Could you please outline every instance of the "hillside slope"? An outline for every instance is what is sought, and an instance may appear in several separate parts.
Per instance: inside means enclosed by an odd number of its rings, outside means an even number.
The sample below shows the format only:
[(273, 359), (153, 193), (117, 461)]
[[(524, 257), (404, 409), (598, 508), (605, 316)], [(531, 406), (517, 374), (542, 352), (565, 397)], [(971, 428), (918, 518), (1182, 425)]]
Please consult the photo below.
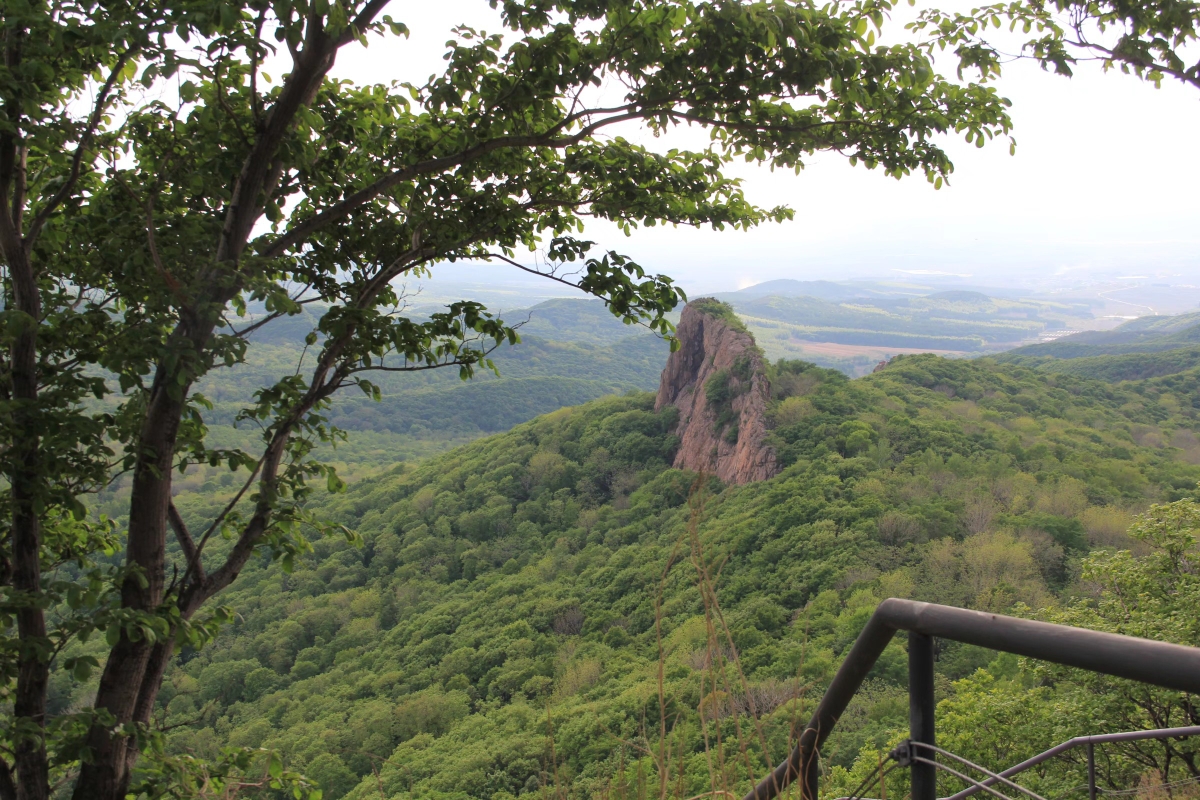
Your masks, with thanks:
[[(513, 319), (530, 318), (519, 345), (502, 348), (493, 355), (500, 376), (482, 370), (470, 381), (461, 381), (456, 369), (376, 375), (383, 399), (378, 403), (356, 391), (343, 391), (327, 414), (331, 423), (349, 434), (336, 448), (322, 446), (322, 459), (336, 465), (344, 478), (354, 479), (400, 462), (420, 460), (479, 437), (506, 430), (539, 415), (608, 395), (656, 388), (670, 349), (663, 339), (639, 327), (623, 325), (598, 302), (579, 300), (555, 300), (512, 314)], [(307, 312), (299, 317), (281, 319), (262, 329), (263, 340), (249, 351), (248, 363), (211, 372), (196, 387), (215, 407), (204, 415), (213, 444), (222, 447), (241, 447), (253, 452), (260, 446), (257, 426), (233, 423), (255, 390), (293, 372), (305, 355), (303, 339), (317, 319)], [(197, 465), (175, 483), (178, 505), (192, 507), (198, 514), (215, 513), (237, 491), (226, 468)], [(98, 511), (118, 517), (128, 511), (122, 484), (93, 500)]]
[(998, 361), (1026, 366), (1046, 372), (1064, 373), (1110, 381), (1146, 379), (1185, 371), (1200, 366), (1200, 312), (1172, 316), (1149, 316), (1130, 321), (1110, 331), (1086, 331), (1052, 341), (1015, 349), (997, 356)]
[[(260, 560), (221, 598), (240, 615), (218, 642), (174, 667), (161, 698), (169, 748), (207, 756), (227, 744), (274, 747), (322, 784), (328, 798), (533, 798), (549, 783), (589, 797), (620, 795), (659, 778), (652, 758), (661, 718), (682, 798), (712, 790), (714, 769), (737, 792), (786, 750), (791, 725), (819, 691), (879, 597), (898, 595), (994, 610), (1048, 603), (1073, 580), (1072, 564), (1089, 548), (1122, 543), (1130, 509), (1194, 494), (1200, 466), (1187, 463), (1200, 412), (1195, 376), (1116, 386), (978, 361), (915, 356), (860, 381), (804, 365), (776, 365), (771, 434), (784, 471), (770, 480), (731, 488), (672, 467), (676, 409), (653, 411), (654, 395), (635, 394), (563, 409), (430, 460), (356, 485), (317, 510), (356, 531), (362, 545), (323, 540), (289, 573)], [(905, 720), (903, 648), (896, 642), (873, 674), (871, 687), (844, 719), (826, 753), (834, 764), (850, 764), (864, 743), (882, 744)], [(938, 665), (944, 676), (961, 678), (992, 657), (983, 651), (947, 646)], [(755, 734), (749, 710), (763, 721)]]

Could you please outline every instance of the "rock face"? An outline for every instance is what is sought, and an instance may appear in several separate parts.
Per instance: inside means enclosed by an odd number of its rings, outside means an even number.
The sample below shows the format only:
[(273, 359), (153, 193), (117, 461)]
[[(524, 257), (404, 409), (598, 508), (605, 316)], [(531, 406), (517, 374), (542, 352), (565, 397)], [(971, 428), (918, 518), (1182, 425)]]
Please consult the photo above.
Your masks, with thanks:
[(718, 476), (725, 483), (740, 484), (770, 478), (778, 472), (775, 452), (767, 443), (766, 411), (770, 388), (764, 372), (762, 359), (751, 335), (742, 328), (727, 305), (703, 297), (686, 305), (676, 332), (682, 347), (670, 355), (662, 375), (656, 401), (656, 410), (672, 404), (680, 409), (680, 418), (675, 432), (682, 440), (673, 466)]

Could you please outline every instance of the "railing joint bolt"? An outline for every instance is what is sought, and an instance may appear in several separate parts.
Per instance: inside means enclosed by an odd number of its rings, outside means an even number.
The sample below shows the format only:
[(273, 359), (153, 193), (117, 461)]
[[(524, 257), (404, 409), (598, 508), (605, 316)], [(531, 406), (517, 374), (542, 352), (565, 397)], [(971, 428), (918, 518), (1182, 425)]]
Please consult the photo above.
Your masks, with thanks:
[(901, 767), (909, 767), (914, 763), (915, 755), (915, 749), (911, 740), (906, 739), (896, 746), (889, 754), (892, 759)]

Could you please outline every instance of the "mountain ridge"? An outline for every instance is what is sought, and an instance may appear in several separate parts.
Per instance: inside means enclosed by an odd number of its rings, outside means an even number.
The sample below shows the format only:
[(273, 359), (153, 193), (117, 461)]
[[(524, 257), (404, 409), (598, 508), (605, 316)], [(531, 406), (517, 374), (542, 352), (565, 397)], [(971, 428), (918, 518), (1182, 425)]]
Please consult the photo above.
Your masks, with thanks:
[(1085, 331), (1050, 341), (1013, 349), (995, 357), (1002, 363), (1018, 364), (1049, 373), (1073, 374), (1103, 380), (1140, 380), (1178, 373), (1200, 366), (1200, 311), (1171, 316), (1148, 316), (1129, 321), (1110, 331)]
[[(1195, 373), (1123, 387), (977, 360), (904, 355), (876, 375), (852, 381), (833, 371), (801, 370), (770, 421), (783, 470), (769, 480), (733, 487), (674, 468), (676, 413), (643, 392), (559, 410), (421, 463), (364, 480), (317, 505), (313, 511), (358, 533), (361, 548), (337, 538), (317, 540), (289, 572), (257, 559), (224, 598), (240, 615), (220, 641), (173, 666), (162, 699), (168, 752), (208, 753), (226, 745), (273, 748), (303, 769), (333, 800), (405, 800), (536, 800), (554, 769), (567, 776), (578, 796), (599, 797), (648, 765), (626, 748), (658, 714), (658, 684), (682, 721), (677, 730), (690, 797), (709, 786), (697, 709), (713, 691), (698, 566), (721, 576), (714, 589), (748, 685), (720, 686), (732, 705), (746, 696), (784, 699), (760, 706), (764, 736), (781, 752), (796, 721), (787, 704), (793, 686), (810, 686), (817, 697), (876, 601), (893, 595), (1004, 612), (1015, 601), (1038, 608), (1069, 582), (1075, 558), (1095, 546), (1129, 547), (1127, 507), (1194, 495), (1200, 468), (1170, 442), (1172, 432), (1194, 430), (1200, 412)], [(906, 723), (904, 649), (901, 641), (884, 653), (860, 712), (846, 716), (823, 752), (835, 767), (847, 768), (864, 747), (885, 745)], [(947, 643), (938, 667), (949, 680), (971, 676), (993, 656)], [(1000, 554), (976, 573), (971, 564), (984, 552)], [(552, 736), (560, 762), (551, 763), (546, 744)], [(205, 522), (183, 507), (190, 526)], [(757, 775), (763, 756), (751, 749)]]

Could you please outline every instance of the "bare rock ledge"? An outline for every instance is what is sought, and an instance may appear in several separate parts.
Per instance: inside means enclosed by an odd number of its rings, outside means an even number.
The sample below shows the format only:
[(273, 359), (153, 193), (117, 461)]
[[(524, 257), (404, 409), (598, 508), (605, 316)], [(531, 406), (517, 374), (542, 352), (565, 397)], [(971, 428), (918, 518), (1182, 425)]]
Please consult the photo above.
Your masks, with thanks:
[(682, 439), (673, 466), (717, 476), (724, 483), (741, 484), (770, 478), (778, 472), (776, 453), (767, 443), (766, 413), (770, 392), (762, 358), (751, 335), (739, 326), (728, 307), (706, 298), (690, 302), (683, 310), (677, 332), (681, 348), (670, 355), (660, 380), (655, 409), (674, 404), (681, 412), (675, 433)]

